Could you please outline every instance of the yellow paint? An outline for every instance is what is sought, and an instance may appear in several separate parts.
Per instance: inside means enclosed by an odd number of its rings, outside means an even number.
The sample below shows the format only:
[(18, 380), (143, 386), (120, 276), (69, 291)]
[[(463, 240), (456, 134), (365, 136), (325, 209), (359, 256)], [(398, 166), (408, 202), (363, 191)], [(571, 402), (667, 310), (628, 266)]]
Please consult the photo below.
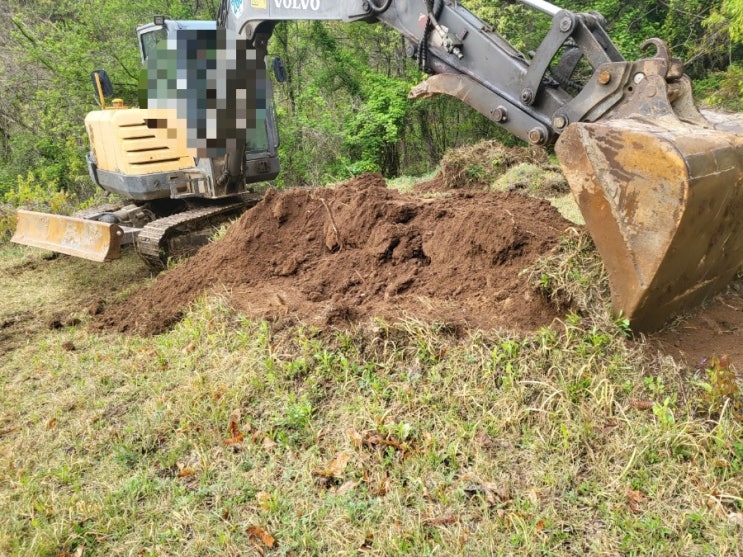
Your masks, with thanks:
[(251, 7), (254, 8), (261, 9), (265, 9), (267, 8), (267, 4), (266, 0), (251, 0)]
[[(86, 117), (85, 123), (94, 157), (99, 168), (103, 170), (122, 173), (128, 175), (140, 175), (158, 172), (169, 172), (194, 167), (194, 159), (187, 149), (185, 122), (177, 118), (174, 110), (160, 109), (123, 109), (91, 111)], [(165, 125), (161, 127), (147, 126), (147, 120), (157, 120)]]

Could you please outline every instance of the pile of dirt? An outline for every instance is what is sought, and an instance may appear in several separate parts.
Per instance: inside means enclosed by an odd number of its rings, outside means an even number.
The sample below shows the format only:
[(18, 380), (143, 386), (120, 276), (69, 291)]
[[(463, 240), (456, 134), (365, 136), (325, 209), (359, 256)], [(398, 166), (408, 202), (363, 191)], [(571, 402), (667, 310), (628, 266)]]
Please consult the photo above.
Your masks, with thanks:
[[(417, 185), (414, 190), (419, 193), (441, 192), (467, 188), (509, 190), (528, 189), (532, 193), (538, 193), (544, 181), (550, 182), (545, 187), (549, 189), (553, 182), (560, 182), (561, 193), (567, 192), (567, 185), (558, 168), (550, 160), (544, 148), (530, 146), (523, 146), (508, 147), (496, 140), (489, 140), (448, 150), (442, 158), (439, 171), (433, 179)], [(522, 180), (528, 173), (528, 182)]]
[(144, 334), (161, 333), (178, 320), (187, 305), (202, 294), (214, 290), (227, 297), (236, 308), (249, 315), (274, 321), (303, 322), (314, 326), (341, 325), (371, 317), (391, 319), (409, 317), (444, 323), (458, 328), (503, 326), (510, 329), (531, 330), (550, 322), (556, 315), (554, 309), (528, 286), (522, 271), (558, 243), (561, 234), (569, 225), (547, 201), (506, 193), (456, 192), (447, 197), (423, 199), (388, 189), (380, 175), (364, 175), (332, 189), (269, 191), (261, 202), (233, 224), (222, 239), (205, 247), (191, 259), (159, 276), (157, 280), (124, 302), (107, 308), (98, 318), (100, 326)]

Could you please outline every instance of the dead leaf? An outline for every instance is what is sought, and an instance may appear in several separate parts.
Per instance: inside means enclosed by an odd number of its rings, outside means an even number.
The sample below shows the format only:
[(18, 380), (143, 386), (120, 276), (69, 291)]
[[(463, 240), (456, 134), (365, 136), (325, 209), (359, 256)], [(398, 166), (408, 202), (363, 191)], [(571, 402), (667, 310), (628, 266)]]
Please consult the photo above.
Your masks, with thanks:
[(319, 476), (327, 478), (342, 478), (343, 474), (348, 463), (351, 455), (343, 451), (338, 453), (325, 469), (314, 470), (314, 473)]
[(277, 445), (277, 443), (275, 442), (267, 436), (263, 437), (262, 445), (264, 449), (264, 450), (269, 451), (273, 450)]
[(231, 414), (228, 428), (228, 432), (231, 437), (227, 439), (222, 442), (226, 445), (234, 445), (239, 443), (244, 440), (244, 434), (240, 430), (239, 424), (240, 416), (240, 410), (236, 410)]
[(654, 404), (652, 401), (642, 400), (633, 400), (629, 402), (631, 406), (636, 409), (646, 411), (644, 410), (649, 410), (653, 408)]
[(253, 525), (247, 528), (246, 532), (250, 538), (260, 541), (265, 547), (272, 548), (275, 544), (275, 539), (272, 535), (262, 528), (258, 526)]
[(56, 417), (49, 420), (49, 422), (47, 424), (47, 429), (52, 429), (57, 426), (58, 421)]
[(337, 489), (336, 494), (339, 495), (344, 495), (354, 489), (358, 484), (358, 482), (352, 481), (350, 480), (345, 482)]
[(183, 478), (193, 476), (195, 473), (195, 469), (190, 467), (185, 467), (178, 472), (177, 477), (179, 478)]
[(363, 444), (363, 436), (358, 432), (351, 428), (347, 428), (346, 433), (355, 448), (361, 448)]
[(232, 445), (236, 445), (244, 440), (244, 436), (242, 433), (238, 433), (238, 434), (230, 438), (223, 440), (223, 444), (228, 446)]
[(459, 517), (453, 513), (448, 513), (440, 516), (424, 519), (423, 522), (424, 524), (430, 526), (443, 526), (455, 524), (459, 521)]
[(485, 499), (489, 505), (494, 506), (501, 502), (506, 502), (511, 499), (509, 490), (507, 486), (502, 485), (491, 482), (486, 482), (481, 485), (485, 491)]
[(637, 513), (640, 512), (639, 504), (645, 501), (645, 495), (641, 491), (637, 490), (627, 489), (626, 492), (626, 496), (629, 506), (633, 513)]
[(386, 439), (378, 435), (368, 435), (363, 439), (363, 444), (368, 447), (373, 448), (377, 446), (384, 446), (391, 447), (404, 453), (406, 450), (406, 446), (399, 442), (394, 440)]

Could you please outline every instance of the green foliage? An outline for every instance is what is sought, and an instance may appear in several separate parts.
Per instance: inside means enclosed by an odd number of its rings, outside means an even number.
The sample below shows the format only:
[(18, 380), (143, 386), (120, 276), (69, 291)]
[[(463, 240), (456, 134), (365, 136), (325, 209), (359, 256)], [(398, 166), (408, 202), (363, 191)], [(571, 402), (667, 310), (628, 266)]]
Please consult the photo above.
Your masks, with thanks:
[(724, 0), (722, 4), (722, 12), (730, 20), (729, 32), (732, 40), (738, 42), (743, 42), (743, 2), (740, 0)]
[(365, 102), (351, 117), (346, 127), (346, 135), (344, 143), (357, 168), (362, 171), (379, 171), (388, 176), (396, 176), (399, 170), (399, 155), (397, 144), (404, 130), (404, 124), (410, 110), (410, 104), (406, 97), (409, 85), (401, 80), (388, 77), (367, 70), (363, 74), (363, 86), (362, 94)]
[[(425, 78), (405, 53), (405, 43), (397, 32), (383, 25), (285, 21), (277, 26), (269, 50), (284, 59), (289, 80), (277, 88), (276, 101), (282, 141), (280, 185), (316, 184), (343, 179), (360, 172), (379, 171), (388, 176), (429, 172), (448, 148), (490, 137), (512, 143), (513, 137), (459, 101), (446, 96), (410, 103), (405, 97), (410, 86)], [(83, 127), (84, 114), (96, 107), (88, 73), (102, 67), (111, 75), (116, 95), (135, 105), (140, 62), (133, 29), (160, 13), (175, 18), (214, 18), (218, 0), (175, 2), (171, 0), (90, 0), (83, 6), (76, 0), (41, 0), (33, 3), (10, 2), (6, 27), (0, 29), (2, 80), (0, 84), (0, 197), (15, 187), (17, 177), (31, 174), (49, 187), (85, 198), (92, 190), (83, 165), (87, 142)], [(676, 54), (690, 60), (688, 70), (700, 83), (696, 90), (714, 104), (740, 109), (742, 71), (736, 61), (743, 52), (743, 8), (740, 0), (670, 0), (666, 2), (603, 0), (566, 0), (561, 6), (576, 11), (598, 10), (606, 17), (609, 34), (627, 59), (641, 56), (638, 45), (651, 36), (666, 38)], [(520, 4), (470, 0), (464, 4), (524, 53), (537, 48), (550, 27), (552, 19)]]
[(172, 2), (168, 0), (90, 0), (83, 6), (76, 0), (41, 0), (31, 3), (10, 3), (6, 25), (0, 30), (2, 80), (0, 86), (0, 200), (13, 189), (19, 176), (25, 180), (29, 175), (52, 195), (56, 191), (65, 191), (81, 198), (89, 196), (93, 190), (85, 168), (87, 141), (83, 123), (86, 113), (96, 107), (89, 73), (102, 67), (109, 73), (114, 87), (114, 94), (130, 104), (136, 101), (138, 70), (141, 64), (134, 29), (159, 13), (180, 18), (202, 17), (211, 19), (217, 7), (209, 2)]

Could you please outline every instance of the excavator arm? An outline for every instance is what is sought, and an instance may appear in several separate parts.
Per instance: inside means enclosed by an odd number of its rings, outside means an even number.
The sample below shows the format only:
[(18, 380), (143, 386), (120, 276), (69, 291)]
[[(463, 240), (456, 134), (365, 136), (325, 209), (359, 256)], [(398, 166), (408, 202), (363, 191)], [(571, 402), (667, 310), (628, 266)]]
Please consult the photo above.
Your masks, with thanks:
[[(646, 59), (625, 61), (606, 33), (603, 18), (597, 13), (573, 13), (542, 0), (520, 0), (523, 4), (552, 17), (552, 27), (532, 56), (526, 56), (455, 0), (222, 0), (217, 25), (265, 46), (276, 23), (283, 20), (324, 20), (381, 22), (395, 29), (407, 39), (407, 52), (430, 77), (412, 89), (411, 99), (446, 93), (458, 98), (516, 136), (534, 145), (555, 144), (557, 156), (608, 272), (614, 309), (628, 317), (635, 331), (651, 330), (662, 325), (670, 316), (691, 307), (723, 288), (743, 265), (743, 121), (738, 115), (698, 111), (693, 99), (690, 79), (685, 75), (682, 61), (673, 57), (661, 39), (650, 39), (642, 48), (651, 51)], [(590, 67), (589, 77), (581, 81), (574, 76), (583, 68)]]

